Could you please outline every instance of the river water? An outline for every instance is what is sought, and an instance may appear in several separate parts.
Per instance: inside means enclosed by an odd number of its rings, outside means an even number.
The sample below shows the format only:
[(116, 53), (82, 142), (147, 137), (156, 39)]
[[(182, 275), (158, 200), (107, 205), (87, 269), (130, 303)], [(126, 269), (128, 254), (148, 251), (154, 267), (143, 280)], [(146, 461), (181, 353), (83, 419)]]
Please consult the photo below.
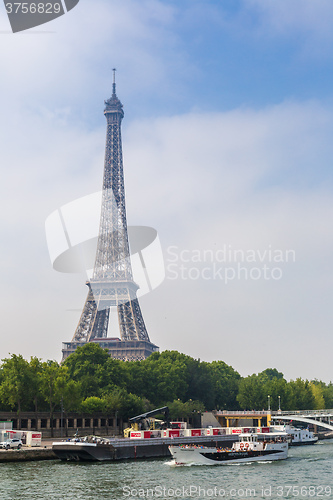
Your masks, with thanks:
[(333, 440), (327, 440), (308, 446), (289, 448), (289, 458), (283, 461), (247, 464), (232, 464), (228, 465), (172, 467), (169, 459), (158, 459), (104, 463), (77, 463), (54, 461), (45, 461), (25, 463), (0, 463), (0, 500), (34, 499), (49, 500), (57, 499), (66, 500), (123, 500), (127, 498), (133, 500), (145, 498), (152, 499), (160, 499), (179, 498), (183, 500), (198, 499), (234, 499), (243, 500), (248, 498), (263, 499), (291, 499), (298, 498), (333, 499)]

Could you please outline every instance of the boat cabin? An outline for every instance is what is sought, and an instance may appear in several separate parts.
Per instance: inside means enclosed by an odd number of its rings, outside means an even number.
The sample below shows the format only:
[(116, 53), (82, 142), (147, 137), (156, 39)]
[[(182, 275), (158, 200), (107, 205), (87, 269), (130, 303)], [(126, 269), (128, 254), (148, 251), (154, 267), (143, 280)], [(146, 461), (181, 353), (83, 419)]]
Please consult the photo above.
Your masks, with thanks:
[(257, 451), (261, 451), (276, 448), (277, 444), (280, 448), (281, 443), (287, 443), (288, 434), (280, 432), (277, 433), (273, 432), (268, 433), (248, 434), (239, 434), (239, 441), (233, 444), (233, 450), (240, 451), (246, 451), (250, 450)]

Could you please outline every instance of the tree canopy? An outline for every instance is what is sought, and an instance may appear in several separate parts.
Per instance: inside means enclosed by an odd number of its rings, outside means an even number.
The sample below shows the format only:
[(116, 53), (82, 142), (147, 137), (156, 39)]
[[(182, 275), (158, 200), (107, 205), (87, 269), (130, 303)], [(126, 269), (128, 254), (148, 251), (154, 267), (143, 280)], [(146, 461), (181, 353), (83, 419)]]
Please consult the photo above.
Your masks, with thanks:
[(125, 419), (160, 406), (169, 405), (172, 419), (189, 417), (213, 409), (246, 410), (267, 408), (269, 402), (271, 409), (277, 410), (280, 402), (282, 410), (333, 408), (333, 384), (315, 380), (310, 381), (299, 378), (289, 381), (275, 368), (268, 368), (259, 373), (243, 377), (232, 367), (221, 361), (206, 362), (175, 351), (156, 352), (143, 361), (127, 362), (111, 358), (107, 351), (95, 343), (89, 343), (75, 350), (61, 365), (55, 361), (43, 361), (33, 356), (29, 362), (20, 355), (12, 354), (9, 358), (3, 359), (0, 368), (0, 410), (31, 411), (48, 411), (52, 414), (61, 408), (66, 412), (73, 411), (93, 414), (97, 412), (112, 413)]

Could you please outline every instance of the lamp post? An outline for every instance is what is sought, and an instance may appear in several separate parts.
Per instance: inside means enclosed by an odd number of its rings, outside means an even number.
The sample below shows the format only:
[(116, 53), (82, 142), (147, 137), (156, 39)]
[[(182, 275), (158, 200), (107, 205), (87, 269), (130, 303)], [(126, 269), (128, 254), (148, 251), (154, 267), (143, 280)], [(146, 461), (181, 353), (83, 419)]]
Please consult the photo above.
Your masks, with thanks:
[(270, 395), (268, 395), (268, 410), (270, 413)]
[(278, 411), (281, 412), (281, 397), (279, 396), (278, 395), (279, 405)]

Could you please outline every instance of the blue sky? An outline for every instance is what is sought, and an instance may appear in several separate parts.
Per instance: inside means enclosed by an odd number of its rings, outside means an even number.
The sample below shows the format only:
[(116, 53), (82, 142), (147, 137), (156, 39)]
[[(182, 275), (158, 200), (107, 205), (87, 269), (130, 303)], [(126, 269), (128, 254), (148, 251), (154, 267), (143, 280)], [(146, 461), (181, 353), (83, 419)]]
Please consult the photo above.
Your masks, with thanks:
[[(151, 339), (162, 349), (176, 349), (205, 360), (222, 359), (245, 375), (273, 366), (291, 377), (331, 379), (330, 354), (332, 348), (331, 275), (333, 199), (332, 193), (333, 119), (332, 81), (333, 5), (327, 0), (230, 1), (82, 0), (72, 11), (48, 24), (26, 32), (11, 34), (4, 9), (0, 9), (1, 77), (0, 81), (1, 188), (4, 209), (0, 217), (3, 252), (1, 265), (4, 329), (1, 358), (13, 352), (60, 360), (61, 342), (71, 340), (86, 296), (84, 276), (56, 273), (52, 268), (47, 250), (44, 225), (48, 215), (62, 205), (101, 189), (105, 134), (103, 101), (111, 95), (112, 68), (117, 67), (117, 91), (126, 111), (123, 126), (125, 180), (129, 224), (153, 226), (158, 231), (167, 269), (165, 282), (140, 300)], [(168, 270), (168, 248), (190, 251), (221, 250), (225, 245), (244, 250), (294, 249), (296, 261), (281, 264), (282, 279), (236, 279), (226, 285), (219, 279), (172, 279)], [(206, 263), (192, 265), (201, 271)]]

